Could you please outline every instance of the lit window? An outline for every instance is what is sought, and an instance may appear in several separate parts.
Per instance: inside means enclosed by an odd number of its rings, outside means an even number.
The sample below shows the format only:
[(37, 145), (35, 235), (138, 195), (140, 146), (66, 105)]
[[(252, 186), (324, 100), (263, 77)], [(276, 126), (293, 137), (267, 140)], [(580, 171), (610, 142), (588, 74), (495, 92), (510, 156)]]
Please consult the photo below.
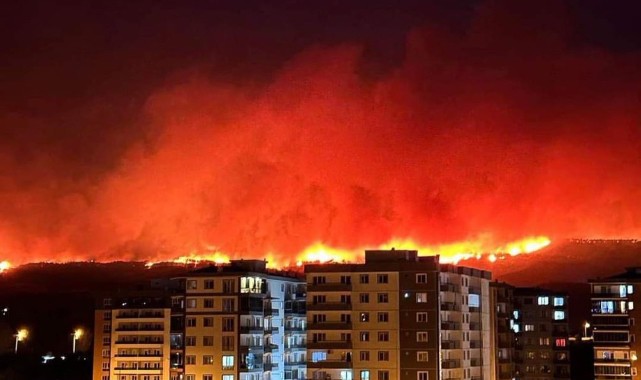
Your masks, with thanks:
[(564, 320), (565, 318), (565, 312), (563, 311), (554, 311), (554, 320)]
[(564, 298), (562, 297), (555, 297), (554, 300), (554, 306), (563, 306), (564, 304)]
[(222, 357), (222, 363), (223, 369), (233, 369), (234, 365), (234, 356), (230, 355), (226, 355)]
[(416, 296), (416, 302), (419, 303), (426, 303), (427, 301), (427, 293), (417, 293)]
[(633, 285), (627, 285), (627, 293), (629, 294), (633, 294)]
[(606, 314), (610, 314), (614, 313), (614, 302), (612, 301), (601, 301), (600, 305), (601, 311), (601, 313)]
[(360, 341), (365, 342), (369, 341), (369, 332), (360, 332)]
[(630, 301), (629, 303), (628, 301), (628, 310), (634, 310), (634, 302)]
[(564, 338), (558, 338), (557, 340), (556, 338), (555, 345), (557, 347), (565, 347), (566, 345), (566, 339)]
[(327, 353), (325, 352), (320, 351), (318, 352), (312, 352), (312, 362), (316, 362), (325, 361), (327, 357)]
[(619, 293), (620, 297), (626, 297), (627, 295), (627, 286), (625, 285), (620, 285), (619, 288)]
[(525, 326), (524, 324), (524, 331), (534, 331), (534, 325), (530, 324), (526, 324)]
[(519, 312), (518, 310), (514, 310), (513, 313), (514, 319), (519, 319)]
[(370, 371), (368, 370), (362, 370), (364, 371), (360, 371), (360, 380), (370, 380)]
[(479, 295), (475, 294), (469, 294), (468, 299), (468, 305), (471, 307), (479, 307), (480, 305), (480, 299)]
[(361, 312), (360, 315), (360, 321), (363, 322), (369, 322), (369, 313), (367, 312)]
[(230, 375), (228, 374), (226, 375), (222, 375), (222, 380), (234, 380), (234, 375)]
[(514, 324), (512, 328), (515, 333), (519, 333), (520, 331), (520, 325), (518, 324)]
[(548, 305), (549, 303), (549, 297), (545, 296), (539, 296), (538, 299), (538, 305)]

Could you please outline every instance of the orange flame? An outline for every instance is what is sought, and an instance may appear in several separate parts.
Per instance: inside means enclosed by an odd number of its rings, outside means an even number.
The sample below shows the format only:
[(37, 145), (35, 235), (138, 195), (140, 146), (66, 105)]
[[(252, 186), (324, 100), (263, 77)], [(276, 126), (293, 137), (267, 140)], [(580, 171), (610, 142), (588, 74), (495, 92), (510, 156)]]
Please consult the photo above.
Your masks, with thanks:
[(12, 266), (11, 266), (10, 262), (5, 260), (0, 262), (0, 274), (3, 273), (4, 273), (10, 269), (11, 269)]

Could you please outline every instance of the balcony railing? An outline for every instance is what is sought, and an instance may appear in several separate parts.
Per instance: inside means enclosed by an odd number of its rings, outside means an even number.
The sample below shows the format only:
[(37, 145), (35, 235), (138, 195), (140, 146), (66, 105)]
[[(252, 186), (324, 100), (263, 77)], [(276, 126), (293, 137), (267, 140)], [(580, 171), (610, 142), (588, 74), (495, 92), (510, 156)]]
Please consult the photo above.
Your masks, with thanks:
[(481, 348), (482, 348), (482, 341), (478, 340), (471, 340), (470, 343), (470, 348), (476, 349)]
[(469, 329), (472, 330), (481, 330), (481, 324), (478, 322), (470, 322), (469, 325)]
[(445, 302), (441, 304), (441, 310), (446, 311), (460, 311), (461, 309), (460, 305), (450, 302)]
[(451, 321), (443, 321), (441, 324), (441, 330), (460, 330), (461, 328), (461, 324), (457, 322)]
[(262, 334), (264, 330), (265, 329), (261, 326), (254, 325), (248, 326), (242, 326), (242, 324), (239, 328), (240, 333), (253, 334)]
[(444, 340), (442, 341), (441, 342), (441, 348), (445, 350), (452, 349), (459, 349), (461, 348), (460, 341)]
[(440, 284), (440, 291), (447, 292), (453, 292), (457, 293), (460, 292), (460, 287), (457, 285), (450, 283), (444, 283)]
[(442, 368), (447, 369), (461, 368), (461, 363), (459, 359), (450, 359), (446, 360), (443, 360), (442, 363)]
[(472, 358), (470, 361), (470, 365), (473, 367), (483, 366), (483, 360), (480, 358)]

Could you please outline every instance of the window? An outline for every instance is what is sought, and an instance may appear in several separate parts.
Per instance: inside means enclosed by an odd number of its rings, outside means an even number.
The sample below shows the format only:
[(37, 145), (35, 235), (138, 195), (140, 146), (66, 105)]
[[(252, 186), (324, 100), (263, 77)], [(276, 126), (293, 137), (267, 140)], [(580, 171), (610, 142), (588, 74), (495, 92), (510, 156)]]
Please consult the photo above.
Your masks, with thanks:
[(224, 279), (223, 282), (223, 293), (227, 293), (227, 294), (236, 292), (235, 291), (235, 281), (232, 279)]
[(326, 277), (324, 276), (314, 276), (312, 279), (313, 284), (316, 285), (321, 285), (326, 284)]
[(562, 297), (555, 297), (554, 300), (554, 306), (563, 306), (564, 304), (564, 298)]
[(203, 358), (203, 365), (209, 365), (213, 364), (213, 356), (211, 355), (204, 355)]
[(213, 336), (204, 336), (203, 339), (203, 346), (213, 346), (214, 338)]
[(389, 371), (378, 371), (378, 380), (389, 380)]
[(417, 372), (417, 380), (429, 380), (429, 373), (426, 371), (421, 371)]
[(556, 338), (555, 345), (557, 347), (565, 347), (566, 345), (566, 339), (564, 338), (558, 338), (557, 340)]
[(195, 317), (188, 317), (186, 320), (186, 326), (189, 327), (196, 327), (197, 324), (196, 319)]
[(214, 323), (213, 317), (204, 317), (203, 320), (203, 326), (206, 327), (213, 327), (213, 323)]
[(232, 351), (234, 350), (234, 346), (235, 338), (234, 336), (223, 336), (222, 339), (222, 350), (225, 351)]
[(359, 337), (360, 341), (365, 342), (369, 341), (369, 332), (360, 332), (360, 333)]
[(378, 351), (378, 360), (381, 361), (389, 361), (389, 351)]
[(369, 322), (369, 312), (361, 312), (359, 318), (361, 322)]
[(204, 299), (204, 308), (214, 308), (214, 299), (212, 298), (208, 298)]
[(222, 375), (222, 380), (234, 380), (234, 375)]
[(325, 361), (327, 358), (327, 353), (325, 352), (312, 352), (312, 362), (316, 362)]
[(378, 316), (378, 322), (388, 322), (389, 320), (389, 313), (387, 312), (379, 312), (377, 316)]
[(186, 355), (185, 358), (185, 363), (188, 365), (195, 365), (196, 363), (196, 356), (194, 355)]
[(111, 341), (110, 336), (104, 336), (103, 339), (103, 345), (110, 345), (111, 343)]
[(428, 313), (426, 312), (417, 312), (416, 315), (416, 321), (420, 323), (424, 323), (428, 322)]
[(205, 280), (204, 283), (204, 289), (205, 289), (209, 290), (214, 289), (214, 280)]
[(428, 352), (423, 351), (419, 351), (418, 353), (417, 351), (417, 362), (427, 362), (428, 360)]
[(196, 337), (194, 336), (186, 336), (185, 341), (185, 346), (195, 346), (196, 344)]
[(427, 342), (428, 340), (428, 332), (424, 331), (420, 331), (416, 333), (416, 341), (419, 342)]
[(105, 370), (109, 370), (109, 361), (103, 361), (102, 364), (102, 369)]
[(361, 274), (360, 277), (360, 283), (363, 284), (368, 284), (369, 282), (369, 275), (365, 274)]
[(478, 294), (469, 294), (468, 299), (468, 305), (471, 307), (480, 307), (480, 298)]
[(235, 310), (235, 300), (233, 299), (229, 299), (225, 298), (227, 299), (223, 299), (223, 311), (226, 312), (234, 312)]
[(630, 301), (629, 303), (628, 301), (628, 310), (634, 310), (634, 302)]
[(627, 293), (629, 294), (633, 294), (633, 285), (627, 285)]
[(554, 317), (553, 315), (554, 320), (564, 320), (565, 318), (565, 312), (563, 311), (554, 311)]
[(193, 298), (188, 298), (186, 304), (186, 308), (188, 309), (192, 309), (197, 307), (197, 300)]
[(382, 341), (386, 342), (389, 341), (389, 332), (383, 331), (379, 332), (378, 333), (378, 341)]
[(193, 290), (197, 289), (197, 280), (188, 280), (187, 283), (187, 289), (189, 290)]
[(204, 380), (213, 380), (213, 375), (209, 374), (204, 374), (202, 378)]
[(233, 369), (234, 365), (234, 356), (230, 355), (224, 355), (222, 358), (222, 365), (224, 370), (229, 369)]
[(544, 338), (539, 338), (539, 345), (542, 346), (549, 346), (550, 344), (550, 338), (546, 338), (548, 337)]
[(513, 312), (513, 316), (515, 320), (516, 318), (518, 321), (519, 317), (520, 314), (518, 310), (514, 310)]
[(549, 297), (545, 296), (539, 296), (538, 299), (538, 305), (548, 305), (549, 303)]
[(601, 313), (606, 314), (610, 314), (614, 313), (614, 302), (612, 301), (601, 301), (600, 304)]
[(524, 324), (524, 331), (534, 331), (534, 325), (530, 324), (526, 324), (525, 326)]
[(368, 370), (362, 370), (364, 371), (360, 371), (360, 380), (370, 380), (370, 371)]
[(369, 294), (365, 293), (361, 293), (360, 296), (360, 302), (363, 303), (369, 303)]
[(222, 327), (222, 331), (227, 332), (233, 332), (234, 330), (234, 318), (228, 317), (224, 317), (223, 319), (222, 317), (222, 322), (223, 326)]
[(363, 361), (369, 361), (370, 359), (370, 352), (368, 351), (360, 351), (360, 360)]
[(377, 283), (382, 284), (387, 284), (388, 282), (388, 275), (386, 274), (378, 274), (377, 277)]
[(389, 301), (388, 294), (386, 293), (378, 293), (377, 298), (378, 299), (378, 303), (388, 303)]
[(340, 277), (340, 280), (341, 284), (351, 284), (351, 276), (345, 275), (344, 275)]
[(186, 374), (185, 380), (195, 380), (195, 375), (193, 374)]
[(427, 301), (427, 293), (417, 293), (416, 296), (416, 302), (419, 303), (426, 303)]
[(421, 284), (426, 284), (427, 282), (427, 274), (423, 273), (420, 273), (416, 275), (416, 283)]

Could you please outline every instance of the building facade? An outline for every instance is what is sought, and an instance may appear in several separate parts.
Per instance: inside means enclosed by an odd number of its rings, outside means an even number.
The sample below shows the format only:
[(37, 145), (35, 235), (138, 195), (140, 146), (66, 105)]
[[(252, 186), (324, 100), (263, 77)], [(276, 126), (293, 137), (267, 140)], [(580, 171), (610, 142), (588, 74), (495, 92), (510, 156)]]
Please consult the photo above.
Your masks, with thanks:
[[(264, 260), (237, 260), (228, 265), (205, 268), (192, 272), (185, 277), (172, 279), (160, 299), (164, 308), (160, 309), (155, 306), (143, 314), (130, 302), (116, 302), (109, 311), (104, 307), (96, 311), (96, 326), (108, 325), (105, 321), (109, 314), (118, 321), (119, 316), (136, 314), (140, 317), (153, 317), (152, 338), (137, 337), (130, 341), (128, 335), (135, 335), (128, 330), (125, 336), (119, 330), (120, 323), (108, 332), (95, 341), (94, 355), (103, 354), (103, 343), (109, 341), (105, 335), (110, 335), (111, 353), (120, 352), (121, 343), (131, 344), (145, 352), (147, 342), (163, 346), (152, 353), (163, 356), (152, 363), (156, 372), (148, 374), (138, 369), (125, 372), (120, 364), (122, 360), (110, 361), (109, 373), (94, 365), (94, 380), (300, 380), (306, 377), (306, 347), (305, 283), (301, 276), (268, 270)], [(146, 321), (137, 321), (136, 327), (147, 328)]]
[(627, 268), (625, 273), (610, 277), (590, 281), (592, 305), (591, 324), (594, 347), (594, 374), (596, 380), (607, 379), (638, 379), (637, 353), (641, 348), (637, 337), (641, 337), (641, 332), (635, 322), (639, 317), (639, 313), (635, 308), (639, 292), (638, 286), (641, 281), (641, 268)]
[(515, 305), (513, 315), (512, 327), (515, 333), (515, 378), (527, 380), (570, 379), (569, 347), (568, 298), (566, 294), (554, 292), (538, 288), (515, 288), (514, 293)]
[(499, 282), (492, 282), (490, 287), (491, 291), (491, 303), (493, 311), (490, 315), (493, 332), (491, 355), (491, 360), (494, 364), (491, 369), (492, 373), (490, 378), (493, 380), (512, 380), (516, 377), (515, 368), (515, 334), (513, 329), (514, 323), (514, 307), (515, 303), (514, 294), (514, 287), (508, 284)]
[(452, 379), (489, 379), (490, 367), (489, 273), (473, 269), (439, 264), (438, 257), (419, 257), (417, 251), (393, 250), (389, 251), (366, 251), (364, 264), (330, 264), (306, 266), (308, 325), (307, 338), (308, 378), (318, 380), (339, 379), (343, 380)]

